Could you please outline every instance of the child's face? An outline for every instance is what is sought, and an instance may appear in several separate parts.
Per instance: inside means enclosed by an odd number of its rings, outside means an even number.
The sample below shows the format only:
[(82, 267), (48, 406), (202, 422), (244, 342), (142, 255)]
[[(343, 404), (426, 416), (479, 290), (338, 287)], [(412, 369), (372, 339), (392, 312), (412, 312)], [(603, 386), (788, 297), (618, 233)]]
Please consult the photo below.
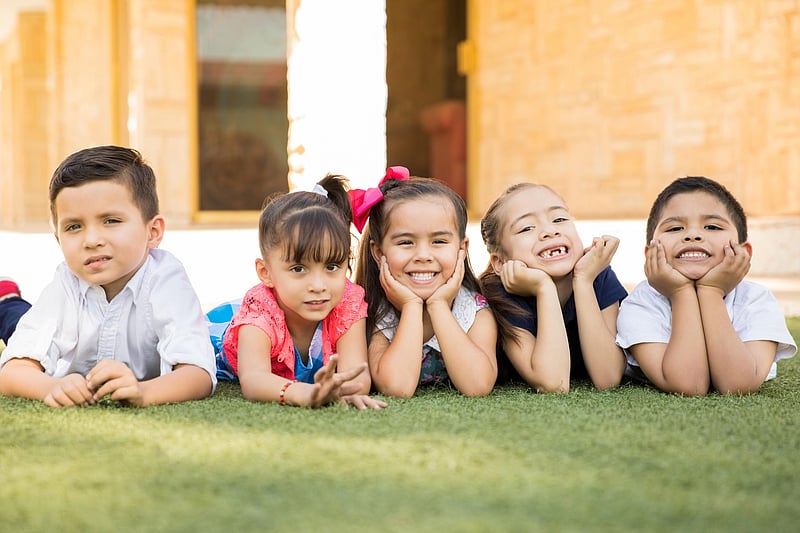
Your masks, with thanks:
[(282, 249), (278, 248), (271, 249), (264, 258), (256, 260), (256, 268), (259, 278), (265, 285), (274, 289), (280, 308), (285, 312), (287, 323), (291, 326), (299, 321), (314, 324), (324, 319), (341, 300), (343, 296), (346, 282), (347, 262), (340, 264), (331, 264), (309, 261), (299, 263), (286, 259)]
[(738, 242), (737, 230), (724, 204), (713, 195), (702, 191), (676, 194), (664, 206), (653, 235), (654, 240), (661, 242), (665, 249), (667, 263), (689, 279), (696, 280), (701, 278), (712, 268), (720, 263), (724, 257), (724, 246), (729, 245), (731, 241)]
[(492, 266), (497, 273), (506, 261), (513, 260), (522, 261), (527, 267), (544, 271), (553, 279), (558, 280), (570, 274), (583, 254), (583, 245), (573, 221), (562, 199), (552, 191), (544, 187), (527, 187), (516, 192), (507, 198), (504, 206), (500, 227), (500, 253), (491, 255)]
[(163, 237), (164, 221), (160, 215), (149, 221), (144, 221), (140, 211), (133, 201), (129, 189), (123, 184), (114, 180), (94, 180), (76, 187), (67, 187), (60, 191), (55, 200), (55, 234), (63, 253), (67, 265), (76, 276), (91, 284), (100, 286), (105, 290), (108, 301), (118, 294), (143, 264), (150, 248), (156, 248)]
[(457, 265), (459, 249), (466, 249), (467, 242), (460, 239), (453, 207), (448, 199), (436, 196), (396, 204), (389, 217), (389, 223), (382, 242), (373, 244), (373, 257), (379, 262), (381, 256), (385, 256), (390, 272), (394, 278), (424, 300), (431, 295), (451, 278)]

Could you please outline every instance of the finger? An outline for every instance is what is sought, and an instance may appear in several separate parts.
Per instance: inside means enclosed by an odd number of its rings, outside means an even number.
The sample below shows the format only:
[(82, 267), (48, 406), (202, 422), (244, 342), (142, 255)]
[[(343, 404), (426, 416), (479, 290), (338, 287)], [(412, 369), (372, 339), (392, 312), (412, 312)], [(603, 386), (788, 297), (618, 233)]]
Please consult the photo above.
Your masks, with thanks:
[(48, 407), (58, 408), (62, 407), (54, 398), (52, 393), (48, 393), (45, 397), (43, 401), (44, 401), (45, 405), (50, 406)]
[(52, 401), (51, 406), (54, 407), (63, 407), (74, 406), (75, 404), (62, 388), (58, 388), (50, 392), (49, 395)]
[(365, 410), (366, 408), (362, 395), (354, 395), (348, 397), (349, 403), (351, 404), (359, 410)]
[(357, 366), (342, 372), (335, 374), (335, 379), (341, 384), (348, 381), (352, 380), (366, 370), (367, 366), (367, 362), (363, 362)]
[(384, 401), (374, 398), (368, 396), (364, 398), (366, 406), (374, 410), (379, 410), (388, 407), (388, 404)]
[(336, 366), (338, 362), (338, 354), (333, 354), (325, 364), (318, 370), (314, 376), (315, 383), (319, 383), (323, 381), (331, 378), (335, 373)]

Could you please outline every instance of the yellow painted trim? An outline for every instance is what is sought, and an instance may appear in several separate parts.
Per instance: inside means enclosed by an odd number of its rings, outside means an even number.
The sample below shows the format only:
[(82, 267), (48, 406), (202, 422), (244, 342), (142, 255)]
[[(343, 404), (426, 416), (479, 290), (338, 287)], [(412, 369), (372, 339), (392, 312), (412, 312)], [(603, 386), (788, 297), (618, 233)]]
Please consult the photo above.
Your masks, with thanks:
[(185, 15), (187, 23), (186, 36), (187, 48), (187, 55), (186, 60), (188, 64), (187, 73), (188, 77), (187, 84), (187, 119), (188, 169), (187, 184), (191, 200), (190, 213), (192, 220), (200, 221), (199, 170), (199, 140), (198, 117), (198, 83), (197, 60), (196, 23), (196, 0), (185, 0)]

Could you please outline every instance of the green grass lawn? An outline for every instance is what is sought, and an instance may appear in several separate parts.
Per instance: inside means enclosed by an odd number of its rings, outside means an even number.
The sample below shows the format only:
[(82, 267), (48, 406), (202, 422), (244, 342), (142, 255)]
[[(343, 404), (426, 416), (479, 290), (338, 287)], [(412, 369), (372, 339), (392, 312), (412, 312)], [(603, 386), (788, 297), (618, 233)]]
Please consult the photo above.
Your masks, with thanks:
[[(800, 356), (779, 363), (779, 377), (751, 396), (684, 398), (632, 385), (603, 393), (581, 384), (568, 395), (537, 395), (522, 387), (500, 387), (487, 398), (469, 399), (447, 389), (427, 389), (411, 400), (390, 400), (390, 407), (382, 412), (360, 412), (335, 406), (316, 411), (244, 402), (237, 387), (221, 383), (213, 399), (140, 410), (107, 405), (83, 409), (52, 410), (37, 402), (0, 398), (0, 530), (5, 531), (430, 531), (796, 531), (800, 522)], [(788, 320), (796, 340), (800, 335), (800, 317)]]

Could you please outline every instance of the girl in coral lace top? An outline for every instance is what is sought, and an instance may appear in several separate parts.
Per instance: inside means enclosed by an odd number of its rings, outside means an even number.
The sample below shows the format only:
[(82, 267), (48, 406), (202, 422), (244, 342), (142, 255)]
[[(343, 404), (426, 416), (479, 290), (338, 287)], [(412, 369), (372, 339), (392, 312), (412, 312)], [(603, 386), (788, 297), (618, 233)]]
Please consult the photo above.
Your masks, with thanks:
[(318, 407), (339, 401), (361, 409), (386, 407), (385, 403), (367, 395), (372, 385), (367, 367), (366, 326), (367, 306), (362, 288), (346, 278), (351, 256), (351, 235), (349, 229), (352, 216), (347, 190), (347, 180), (341, 176), (328, 175), (315, 186), (314, 191), (298, 191), (274, 197), (267, 201), (259, 220), (260, 257), (254, 262), (260, 283), (248, 291), (224, 335), (220, 362), (239, 379), (244, 397), (252, 401), (279, 402), (283, 405)]

